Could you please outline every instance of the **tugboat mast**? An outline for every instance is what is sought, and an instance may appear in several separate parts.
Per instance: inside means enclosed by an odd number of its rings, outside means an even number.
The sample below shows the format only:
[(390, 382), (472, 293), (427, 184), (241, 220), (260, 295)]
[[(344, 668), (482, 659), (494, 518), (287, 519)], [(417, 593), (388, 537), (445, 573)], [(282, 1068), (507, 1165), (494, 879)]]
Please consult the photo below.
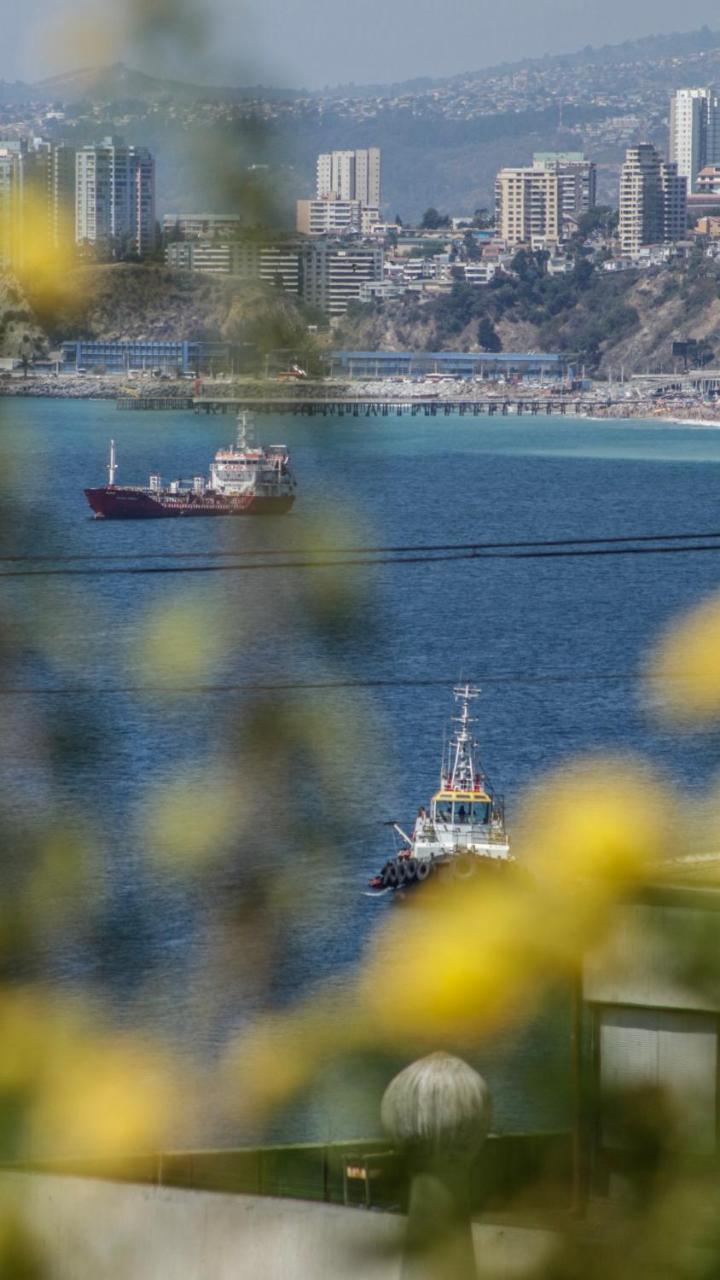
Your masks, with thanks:
[(474, 740), (470, 727), (476, 722), (470, 714), (470, 702), (480, 695), (480, 688), (467, 682), (463, 685), (456, 686), (453, 691), (456, 701), (460, 704), (459, 715), (453, 717), (453, 722), (459, 726), (449, 743), (448, 752), (448, 776), (441, 775), (441, 786), (447, 790), (471, 791), (475, 788), (477, 777), (473, 757)]

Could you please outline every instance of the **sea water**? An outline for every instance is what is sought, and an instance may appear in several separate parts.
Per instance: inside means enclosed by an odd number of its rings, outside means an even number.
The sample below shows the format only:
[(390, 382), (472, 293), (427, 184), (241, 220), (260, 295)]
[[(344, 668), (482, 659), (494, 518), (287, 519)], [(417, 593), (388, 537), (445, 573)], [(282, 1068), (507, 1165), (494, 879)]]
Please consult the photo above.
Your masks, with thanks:
[[(327, 639), (299, 620), (298, 574), (327, 571), (292, 569), (241, 575), (207, 573), (2, 580), (6, 616), (21, 620), (29, 602), (51, 619), (52, 644), (34, 648), (26, 635), (4, 685), (50, 691), (4, 698), (6, 734), (14, 744), (1, 785), (25, 820), (41, 811), (82, 816), (105, 852), (95, 871), (104, 905), (88, 934), (79, 898), (76, 931), (48, 941), (47, 971), (58, 986), (104, 993), (120, 1020), (144, 1015), (191, 1055), (217, 1052), (224, 1036), (266, 1000), (286, 1005), (316, 989), (348, 985), (389, 906), (363, 897), (364, 883), (392, 851), (389, 819), (408, 827), (435, 787), (454, 680), (468, 677), (484, 689), (478, 708), (482, 758), (512, 817), (525, 787), (564, 762), (596, 750), (640, 753), (683, 786), (701, 791), (718, 768), (718, 738), (663, 732), (638, 694), (638, 675), (648, 648), (669, 621), (720, 585), (720, 558), (707, 554), (525, 560), (481, 559), (367, 567), (361, 577), (362, 614), (340, 608)], [(118, 412), (112, 402), (7, 399), (0, 408), (3, 503), (14, 515), (4, 554), (123, 557), (104, 566), (176, 565), (180, 553), (195, 567), (222, 549), (275, 549), (292, 558), (318, 543), (386, 547), (707, 532), (720, 528), (720, 432), (713, 428), (555, 418), (307, 418), (260, 416), (257, 430), (264, 441), (288, 443), (300, 486), (295, 511), (278, 520), (92, 521), (81, 490), (103, 482), (109, 437), (117, 441), (120, 482), (142, 482), (155, 469), (167, 480), (206, 473), (214, 450), (232, 438), (233, 418), (176, 412)], [(217, 759), (219, 732), (249, 712), (248, 684), (351, 683), (362, 687), (305, 692), (321, 716), (341, 702), (357, 726), (357, 740), (344, 745), (347, 775), (342, 813), (319, 811), (318, 820), (341, 833), (330, 863), (306, 865), (314, 908), (268, 950), (246, 956), (248, 967), (272, 966), (262, 994), (231, 982), (221, 994), (222, 1016), (208, 1022), (202, 1015), (204, 980), (208, 1003), (218, 1003), (217, 970), (204, 965), (201, 906), (147, 857), (142, 804), (179, 771), (201, 778)], [(493, 1087), (497, 1129), (550, 1128), (567, 1120), (568, 1015), (562, 999), (531, 1024), (481, 1043), (477, 1061)], [(210, 630), (219, 597), (233, 607), (238, 636), (203, 683), (224, 686), (169, 698), (149, 692), (135, 661), (146, 620), (184, 600), (205, 602)], [(376, 1121), (361, 1080), (342, 1081), (315, 1106), (286, 1118), (275, 1137), (334, 1138), (370, 1131)], [(36, 714), (72, 743), (50, 790), (39, 774), (27, 726)], [(298, 693), (272, 687), (263, 696), (286, 706)]]

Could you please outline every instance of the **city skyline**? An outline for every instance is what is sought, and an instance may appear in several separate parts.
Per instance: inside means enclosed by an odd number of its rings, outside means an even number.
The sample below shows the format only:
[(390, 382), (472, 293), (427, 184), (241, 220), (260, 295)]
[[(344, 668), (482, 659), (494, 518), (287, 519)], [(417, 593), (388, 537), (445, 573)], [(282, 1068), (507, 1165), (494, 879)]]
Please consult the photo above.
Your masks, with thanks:
[[(429, 0), (401, 0), (390, 12), (377, 0), (371, 0), (361, 11), (349, 5), (339, 6), (319, 0), (290, 12), (281, 0), (253, 0), (240, 14), (225, 0), (216, 0), (200, 13), (186, 11), (189, 20), (203, 28), (194, 43), (175, 30), (162, 39), (140, 27), (133, 31), (126, 15), (100, 0), (81, 10), (75, 5), (59, 8), (48, 0), (32, 0), (20, 10), (6, 16), (0, 60), (0, 78), (34, 80), (86, 66), (124, 59), (145, 70), (180, 76), (198, 83), (262, 83), (282, 87), (319, 89), (342, 84), (394, 83), (417, 77), (441, 78), (506, 62), (573, 52), (588, 44), (600, 46), (679, 30), (676, 5), (641, 0), (629, 9), (618, 0), (585, 4), (580, 13), (570, 0), (553, 0), (540, 11), (527, 0), (516, 0), (499, 15), (486, 0), (471, 6), (464, 0), (449, 0), (442, 13), (447, 39), (437, 40), (437, 14)], [(717, 6), (703, 0), (694, 8), (692, 26), (717, 25)]]

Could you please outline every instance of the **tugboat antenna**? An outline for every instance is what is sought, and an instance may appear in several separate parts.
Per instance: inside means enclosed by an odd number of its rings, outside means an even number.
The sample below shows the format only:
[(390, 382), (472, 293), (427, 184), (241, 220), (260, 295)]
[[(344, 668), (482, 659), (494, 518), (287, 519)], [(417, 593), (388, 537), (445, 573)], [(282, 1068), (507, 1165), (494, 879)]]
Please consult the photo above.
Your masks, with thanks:
[(115, 441), (111, 438), (110, 445), (109, 463), (107, 467), (109, 487), (113, 487), (115, 483), (115, 477), (117, 469), (115, 446)]

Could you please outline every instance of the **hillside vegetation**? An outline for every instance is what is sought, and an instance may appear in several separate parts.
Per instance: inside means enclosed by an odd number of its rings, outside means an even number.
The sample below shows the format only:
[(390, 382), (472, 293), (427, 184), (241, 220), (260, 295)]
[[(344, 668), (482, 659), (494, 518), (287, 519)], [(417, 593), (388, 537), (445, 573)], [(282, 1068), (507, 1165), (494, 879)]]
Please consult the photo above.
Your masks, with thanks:
[[(672, 365), (672, 341), (692, 337), (704, 344), (704, 358), (720, 360), (720, 265), (698, 255), (685, 267), (606, 273), (581, 260), (569, 275), (547, 276), (532, 254), (519, 259), (520, 276), (501, 275), (485, 287), (456, 284), (451, 291), (423, 301), (412, 295), (403, 300), (353, 307), (332, 335), (331, 345), (364, 350), (444, 350), (564, 351), (574, 353), (590, 373), (605, 373), (623, 365), (627, 373)], [(222, 339), (254, 349), (259, 359), (279, 349), (294, 353), (316, 371), (322, 355), (306, 325), (317, 317), (306, 312), (296, 300), (276, 289), (247, 284), (230, 277), (220, 278), (169, 271), (161, 266), (121, 265), (80, 268), (69, 273), (62, 293), (51, 302), (22, 291), (16, 279), (0, 276), (0, 354), (31, 358), (58, 345), (63, 339), (76, 337)]]
[(457, 283), (450, 292), (423, 303), (414, 298), (353, 308), (336, 337), (337, 344), (352, 349), (563, 351), (575, 353), (588, 371), (602, 373), (623, 364), (628, 373), (672, 364), (672, 341), (682, 338), (696, 338), (704, 343), (706, 359), (720, 353), (720, 266), (699, 256), (685, 268), (605, 273), (582, 261), (569, 275), (550, 277), (535, 271), (530, 254), (524, 278), (497, 277), (491, 285), (480, 287)]
[(100, 337), (113, 340), (147, 338), (222, 340), (255, 348), (260, 358), (272, 351), (289, 348), (313, 367), (317, 361), (315, 342), (307, 329), (309, 316), (298, 301), (275, 288), (247, 283), (231, 277), (222, 278), (172, 271), (157, 265), (115, 264), (80, 267), (68, 273), (62, 288), (50, 297), (34, 295), (31, 283), (25, 282), (25, 293), (11, 276), (0, 277), (0, 355), (18, 355), (21, 336), (28, 333), (33, 355), (58, 345), (63, 339)]

